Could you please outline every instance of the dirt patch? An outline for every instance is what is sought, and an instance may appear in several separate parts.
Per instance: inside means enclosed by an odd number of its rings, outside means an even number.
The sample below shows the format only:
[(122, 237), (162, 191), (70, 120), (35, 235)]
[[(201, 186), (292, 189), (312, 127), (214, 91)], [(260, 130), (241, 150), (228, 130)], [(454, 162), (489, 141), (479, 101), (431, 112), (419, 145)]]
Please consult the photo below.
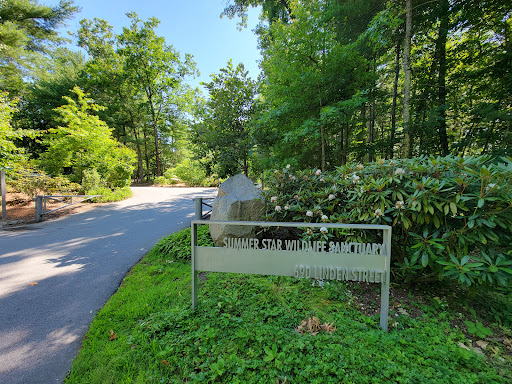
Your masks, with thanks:
[[(3, 226), (7, 227), (33, 223), (35, 222), (35, 203), (34, 199), (27, 195), (19, 192), (7, 192), (6, 199), (7, 223)], [(86, 203), (80, 203), (55, 211), (44, 216), (45, 221), (54, 219), (71, 214), (87, 211), (99, 205), (95, 203)], [(46, 206), (48, 211), (65, 205), (65, 203), (48, 200)]]

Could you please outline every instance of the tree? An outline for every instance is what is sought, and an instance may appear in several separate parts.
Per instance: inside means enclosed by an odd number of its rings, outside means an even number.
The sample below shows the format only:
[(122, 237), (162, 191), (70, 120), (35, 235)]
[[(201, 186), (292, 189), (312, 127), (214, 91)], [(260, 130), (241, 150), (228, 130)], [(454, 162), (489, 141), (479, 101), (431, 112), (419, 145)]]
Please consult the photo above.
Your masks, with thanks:
[(0, 92), (0, 168), (7, 167), (13, 159), (13, 155), (18, 150), (13, 140), (20, 136), (12, 127), (10, 123), (12, 114), (15, 110), (15, 102), (8, 100), (8, 96), (6, 92)]
[(38, 4), (36, 0), (5, 0), (0, 3), (0, 88), (7, 90), (14, 94), (18, 94), (23, 85), (25, 73), (30, 68), (34, 58), (39, 53), (47, 53), (49, 49), (48, 44), (55, 44), (62, 41), (56, 30), (79, 9), (69, 0), (61, 0), (57, 6), (51, 7)]
[(108, 183), (110, 187), (119, 187), (127, 185), (130, 179), (135, 159), (135, 154), (127, 148), (122, 146), (112, 138), (110, 128), (92, 113), (104, 108), (92, 102), (80, 88), (76, 87), (72, 91), (76, 95), (77, 101), (65, 95), (66, 104), (56, 109), (60, 116), (61, 126), (49, 130), (49, 134), (45, 137), (44, 142), (48, 147), (48, 151), (41, 155), (41, 163), (50, 174), (62, 174), (64, 167), (73, 167), (76, 182), (81, 182), (85, 170), (95, 169)]
[(412, 150), (411, 135), (410, 99), (411, 89), (411, 68), (410, 64), (411, 50), (412, 26), (412, 0), (406, 0), (406, 11), (404, 52), (403, 56), (404, 76), (404, 89), (403, 112), (403, 125), (405, 133), (404, 138), (404, 157), (411, 157)]
[(240, 170), (248, 177), (249, 171), (249, 159), (253, 145), (251, 134), (250, 120), (254, 109), (256, 89), (256, 83), (248, 77), (248, 73), (241, 62), (235, 68), (230, 60), (225, 68), (221, 68), (219, 73), (211, 75), (211, 82), (204, 84), (208, 90), (210, 97), (207, 103), (207, 109), (203, 124), (196, 128), (197, 137), (195, 141), (213, 153), (214, 160), (221, 169), (221, 176), (234, 174)]
[(189, 91), (188, 87), (182, 82), (185, 77), (196, 73), (195, 64), (191, 55), (185, 54), (185, 60), (181, 60), (178, 52), (171, 46), (165, 44), (165, 39), (156, 35), (154, 30), (160, 22), (154, 17), (145, 22), (139, 19), (136, 13), (129, 13), (128, 16), (131, 20), (131, 26), (123, 29), (123, 33), (119, 36), (120, 54), (126, 59), (125, 68), (129, 79), (135, 87), (143, 90), (150, 113), (150, 121), (153, 131), (155, 164), (157, 177), (162, 175), (160, 142), (162, 138), (162, 133), (169, 122), (164, 113), (165, 108), (176, 105), (184, 108), (184, 97)]

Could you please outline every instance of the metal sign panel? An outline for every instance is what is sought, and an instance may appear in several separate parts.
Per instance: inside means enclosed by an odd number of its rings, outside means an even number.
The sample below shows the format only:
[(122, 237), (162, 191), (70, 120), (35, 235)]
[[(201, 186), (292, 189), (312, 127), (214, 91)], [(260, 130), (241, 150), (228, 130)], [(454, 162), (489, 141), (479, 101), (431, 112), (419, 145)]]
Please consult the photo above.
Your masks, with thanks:
[[(381, 225), (294, 223), (213, 221), (193, 220), (192, 225), (192, 308), (197, 307), (197, 271), (225, 272), (236, 273), (284, 276), (342, 281), (355, 281), (381, 284), (381, 302), (380, 325), (383, 330), (388, 330), (389, 290), (391, 248), (391, 226)], [(372, 243), (339, 242), (331, 241), (307, 241), (297, 240), (224, 238), (224, 247), (203, 247), (197, 245), (197, 225), (208, 225), (213, 224), (271, 227), (318, 228), (331, 229), (383, 230), (383, 240), (382, 244)]]

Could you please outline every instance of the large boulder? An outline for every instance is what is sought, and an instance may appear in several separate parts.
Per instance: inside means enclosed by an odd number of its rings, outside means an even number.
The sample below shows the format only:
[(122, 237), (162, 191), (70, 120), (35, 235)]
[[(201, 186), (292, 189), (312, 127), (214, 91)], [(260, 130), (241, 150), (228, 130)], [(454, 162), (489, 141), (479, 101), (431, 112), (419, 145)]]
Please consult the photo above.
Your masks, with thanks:
[[(217, 197), (214, 201), (212, 209), (211, 220), (234, 221), (259, 221), (264, 211), (264, 205), (261, 194), (261, 190), (255, 187), (252, 181), (242, 174), (239, 174), (229, 178), (220, 185)], [(210, 225), (210, 233), (216, 246), (223, 246), (223, 241), (224, 237), (238, 237), (249, 238), (255, 236), (255, 232), (254, 227), (248, 226), (220, 225)]]

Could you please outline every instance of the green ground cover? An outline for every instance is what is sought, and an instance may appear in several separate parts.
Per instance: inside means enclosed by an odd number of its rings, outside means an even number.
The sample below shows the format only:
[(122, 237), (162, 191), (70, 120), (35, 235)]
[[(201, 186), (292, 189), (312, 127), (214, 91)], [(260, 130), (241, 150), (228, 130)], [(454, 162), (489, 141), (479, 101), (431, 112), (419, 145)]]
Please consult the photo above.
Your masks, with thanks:
[[(375, 286), (340, 283), (320, 284), (312, 280), (216, 273), (200, 274), (199, 285), (199, 308), (191, 311), (190, 272), (190, 229), (186, 229), (161, 240), (131, 272), (97, 316), (83, 342), (83, 347), (73, 364), (67, 383), (322, 383), (509, 383), (512, 379), (512, 334), (510, 327), (512, 300), (506, 292), (481, 292), (469, 299), (463, 290), (430, 285), (424, 290), (396, 286), (391, 289), (390, 332), (379, 330), (379, 288)], [(206, 226), (200, 228), (199, 243), (204, 246), (210, 241)], [(474, 352), (474, 345), (480, 345), (481, 353)]]

